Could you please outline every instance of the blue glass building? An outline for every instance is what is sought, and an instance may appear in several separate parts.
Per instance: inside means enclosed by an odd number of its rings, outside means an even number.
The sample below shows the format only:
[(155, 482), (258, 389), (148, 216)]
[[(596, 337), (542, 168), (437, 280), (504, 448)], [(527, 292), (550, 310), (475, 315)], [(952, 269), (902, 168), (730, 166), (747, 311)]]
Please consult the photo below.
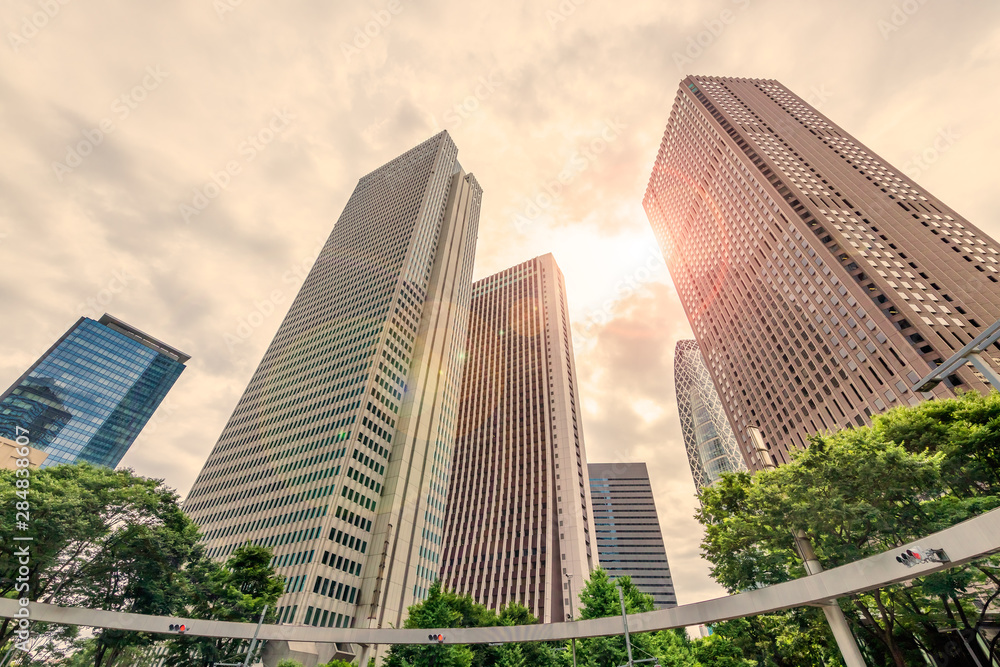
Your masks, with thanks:
[(113, 468), (117, 465), (183, 370), (189, 357), (106, 313), (99, 321), (83, 317), (0, 397), (0, 435), (12, 439), (27, 429), (32, 446), (49, 453), (42, 467), (84, 461)]

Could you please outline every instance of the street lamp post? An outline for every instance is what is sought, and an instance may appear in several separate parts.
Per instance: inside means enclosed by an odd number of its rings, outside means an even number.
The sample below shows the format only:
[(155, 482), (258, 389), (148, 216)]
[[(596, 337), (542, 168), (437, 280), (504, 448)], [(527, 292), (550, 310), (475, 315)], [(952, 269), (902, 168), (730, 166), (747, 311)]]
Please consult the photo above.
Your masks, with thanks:
[(225, 663), (219, 662), (213, 663), (213, 667), (248, 667), (256, 646), (258, 639), (258, 635), (264, 620), (269, 605), (264, 605), (257, 626), (255, 630), (245, 658), (242, 663)]
[[(866, 664), (844, 614), (836, 599), (820, 604), (847, 667), (866, 667)], [(803, 561), (807, 576), (817, 574), (824, 571), (804, 530), (796, 528), (791, 531), (798, 552)], [(775, 466), (767, 450), (760, 429), (749, 425), (747, 431), (763, 468), (774, 470)]]
[(615, 581), (620, 601), (622, 616), (625, 641), (627, 650), (628, 664), (627, 662), (628, 667), (634, 667), (634, 664), (627, 621), (627, 617), (625, 604), (623, 590), (619, 582)]
[[(569, 621), (572, 621), (574, 616), (572, 586), (571, 584), (572, 576), (564, 567), (564, 575), (566, 576), (570, 603), (570, 608)], [(577, 667), (576, 658), (575, 637), (571, 639), (573, 667)]]

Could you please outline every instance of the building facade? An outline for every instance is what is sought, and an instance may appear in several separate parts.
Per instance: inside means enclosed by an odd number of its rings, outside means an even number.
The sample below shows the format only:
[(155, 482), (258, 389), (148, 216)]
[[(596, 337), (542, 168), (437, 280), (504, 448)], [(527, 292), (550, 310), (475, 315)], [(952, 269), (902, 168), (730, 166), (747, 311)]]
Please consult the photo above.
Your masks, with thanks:
[(594, 566), (585, 445), (582, 430), (574, 357), (563, 276), (550, 253), (483, 279), (474, 283), (469, 333), (444, 534), (445, 539), (440, 574), (444, 585), (493, 609), (518, 601), (543, 622), (564, 621), (573, 610), (570, 595), (572, 582), (581, 587)]
[(465, 346), (481, 191), (476, 179), (462, 170), (454, 143), (444, 131), (360, 179), (185, 502), (185, 508), (204, 531), (210, 555), (221, 559), (246, 542), (273, 548), (277, 572), (286, 578), (286, 594), (279, 603), (279, 622), (329, 627), (401, 627), (408, 606), (423, 599), (437, 575), (443, 541), (444, 512), (457, 416), (462, 350)]
[(155, 339), (106, 313), (99, 321), (83, 317), (65, 334), (0, 397), (0, 436), (12, 439), (26, 434), (32, 446), (48, 454), (41, 467), (82, 461), (113, 468), (117, 465), (184, 369), (189, 356)]
[[(748, 427), (760, 428), (772, 463), (784, 463), (793, 449), (806, 446), (811, 433), (868, 423), (871, 415), (900, 404), (914, 404), (923, 398), (909, 390), (913, 383), (1000, 317), (1000, 251), (998, 243), (775, 80), (688, 76), (681, 83), (643, 201), (703, 356), (745, 457), (754, 449)], [(925, 396), (949, 394), (956, 386), (986, 391), (984, 377), (968, 365)], [(991, 349), (984, 359), (1000, 369), (1000, 349)], [(747, 460), (757, 470), (765, 461), (756, 456)]]
[(675, 391), (685, 447), (694, 482), (697, 490), (713, 484), (720, 479), (722, 473), (747, 470), (739, 445), (727, 418), (722, 403), (697, 344), (695, 340), (681, 340), (676, 344), (674, 360)]
[(621, 463), (593, 463), (589, 465), (589, 482), (594, 514), (593, 519), (600, 565), (612, 579), (628, 576), (641, 592), (651, 595), (656, 609), (678, 606), (646, 465), (641, 462)]

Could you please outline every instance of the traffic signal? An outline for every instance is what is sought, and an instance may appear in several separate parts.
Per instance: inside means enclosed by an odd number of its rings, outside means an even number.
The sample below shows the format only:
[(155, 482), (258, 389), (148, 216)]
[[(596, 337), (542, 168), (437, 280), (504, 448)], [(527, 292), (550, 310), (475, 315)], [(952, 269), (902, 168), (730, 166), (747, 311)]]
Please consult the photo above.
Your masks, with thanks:
[(431, 634), (427, 636), (430, 641), (444, 642), (445, 636), (442, 634)]
[(182, 634), (186, 632), (186, 625), (182, 624), (170, 624), (168, 629), (172, 632), (177, 632)]
[(915, 547), (911, 549), (908, 549), (896, 556), (896, 561), (909, 567), (926, 562), (937, 562), (941, 563), (950, 562), (950, 559), (943, 549)]

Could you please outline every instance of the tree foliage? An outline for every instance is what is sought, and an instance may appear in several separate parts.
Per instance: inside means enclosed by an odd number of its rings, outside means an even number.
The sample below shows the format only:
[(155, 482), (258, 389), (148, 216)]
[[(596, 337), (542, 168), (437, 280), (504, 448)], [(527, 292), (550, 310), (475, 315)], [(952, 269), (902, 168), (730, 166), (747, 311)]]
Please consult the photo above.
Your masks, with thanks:
[(810, 666), (841, 667), (842, 663), (822, 612), (814, 608), (801, 608), (731, 620), (713, 624), (712, 629), (715, 635), (725, 638), (738, 648), (742, 656), (756, 660), (761, 667), (801, 667)]
[[(581, 591), (579, 617), (583, 620), (621, 615), (621, 602), (616, 584), (603, 569), (596, 569), (591, 575)], [(577, 642), (578, 665), (590, 665), (594, 667), (609, 665), (615, 667), (626, 663), (627, 657), (624, 634), (613, 636), (582, 639)], [(653, 611), (653, 597), (641, 592), (632, 582), (630, 577), (622, 577), (616, 581), (621, 586), (626, 612), (630, 614)], [(643, 658), (657, 656), (657, 633), (631, 634), (631, 641), (635, 657)]]
[[(114, 470), (83, 463), (32, 471), (28, 496), (31, 508), (28, 531), (18, 529), (12, 512), (0, 514), (0, 540), (11, 545), (15, 534), (32, 536), (27, 595), (36, 602), (154, 615), (248, 621), (268, 602), (273, 605), (283, 586), (270, 567), (270, 551), (250, 546), (236, 551), (224, 567), (206, 558), (197, 527), (181, 510), (176, 492), (154, 479), (141, 478), (129, 470)], [(96, 630), (92, 638), (81, 639), (77, 628), (34, 624), (34, 654), (47, 661), (78, 662), (83, 654), (94, 667), (109, 667), (128, 660), (164, 637), (110, 629)], [(5, 597), (20, 597), (15, 587), (19, 562), (11, 549), (0, 550), (0, 593)], [(0, 502), (11, 507), (16, 497), (16, 473), (0, 470)], [(0, 621), (0, 647), (10, 643), (15, 628), (10, 618)], [(180, 640), (194, 646), (201, 640), (186, 637)]]
[[(750, 656), (756, 655), (726, 635), (717, 634), (707, 638), (690, 641), (683, 628), (643, 633), (629, 633), (634, 661), (657, 658), (662, 667), (753, 667), (759, 663)], [(603, 569), (593, 571), (580, 596), (582, 619), (621, 616), (622, 599), (627, 615), (654, 610), (653, 598), (640, 591), (627, 576), (612, 580)], [(582, 639), (577, 642), (578, 665), (593, 667), (616, 666), (626, 664), (628, 655), (623, 635)], [(619, 598), (619, 586), (623, 595)]]
[[(200, 548), (187, 569), (187, 591), (188, 603), (183, 612), (186, 618), (243, 622), (258, 621), (265, 605), (269, 608), (264, 618), (265, 623), (275, 622), (277, 615), (276, 603), (283, 592), (283, 583), (274, 573), (269, 563), (272, 555), (270, 549), (257, 546), (245, 545), (236, 549), (223, 566), (206, 557)], [(210, 665), (215, 662), (241, 662), (248, 647), (245, 640), (188, 636), (181, 636), (170, 639), (165, 664), (169, 666)]]
[[(790, 464), (752, 475), (743, 472), (724, 476), (721, 482), (702, 491), (698, 517), (707, 530), (703, 546), (715, 579), (733, 593), (793, 579), (805, 575), (791, 535), (793, 527), (805, 531), (825, 569), (846, 564), (917, 539), (999, 506), (1000, 394), (986, 396), (970, 393), (954, 399), (898, 408), (873, 419), (872, 426), (813, 436), (810, 448), (795, 453)], [(987, 609), (975, 610), (972, 599), (985, 590), (997, 591), (998, 579), (983, 562), (919, 578), (908, 586), (888, 586), (841, 600), (873, 663), (901, 665), (922, 663), (922, 654), (947, 655), (955, 638), (940, 631), (948, 628), (975, 629), (985, 621)], [(950, 665), (965, 664), (952, 656)]]
[[(564, 659), (557, 651), (560, 645), (550, 642), (527, 642), (495, 646), (481, 644), (472, 646), (430, 643), (426, 645), (394, 645), (389, 650), (384, 665), (390, 667), (562, 667)], [(439, 581), (432, 585), (425, 600), (410, 607), (404, 628), (454, 628), (533, 624), (539, 622), (525, 606), (515, 603), (504, 607), (497, 613), (474, 601), (470, 596), (457, 594), (446, 590)]]

